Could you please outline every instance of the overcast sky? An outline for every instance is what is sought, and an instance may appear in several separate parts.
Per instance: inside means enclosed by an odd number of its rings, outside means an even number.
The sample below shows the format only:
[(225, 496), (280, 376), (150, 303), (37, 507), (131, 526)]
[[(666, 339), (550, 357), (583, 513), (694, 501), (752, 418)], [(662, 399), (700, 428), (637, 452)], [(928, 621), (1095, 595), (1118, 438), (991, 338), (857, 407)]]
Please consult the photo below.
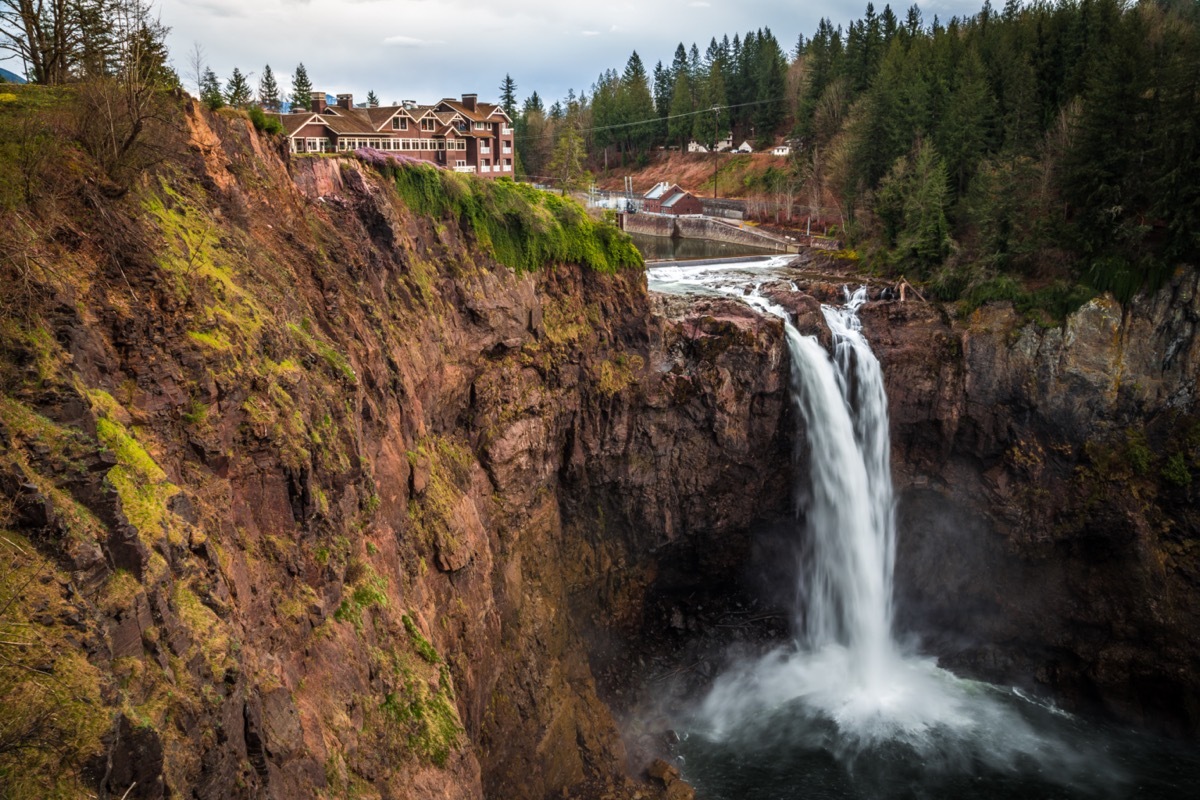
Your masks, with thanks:
[[(188, 89), (195, 91), (190, 55), (196, 42), (203, 48), (207, 62), (224, 82), (235, 66), (252, 73), (255, 86), (265, 63), (271, 65), (285, 93), (297, 62), (303, 61), (314, 87), (335, 94), (349, 91), (361, 103), (372, 88), (384, 104), (406, 99), (424, 102), (475, 91), (482, 100), (495, 101), (505, 72), (513, 75), (520, 100), (536, 89), (548, 104), (571, 88), (588, 90), (604, 68), (621, 68), (636, 49), (650, 72), (658, 60), (669, 63), (677, 43), (698, 43), (702, 52), (711, 38), (769, 26), (788, 52), (799, 34), (811, 35), (823, 15), (842, 25), (862, 14), (867, 0), (612, 0), (584, 3), (577, 0), (211, 0), (157, 0), (161, 21), (172, 29), (168, 41), (173, 60)], [(944, 21), (954, 14), (975, 14), (984, 0), (934, 0), (920, 4), (927, 24), (937, 13)], [(892, 7), (902, 17), (907, 0)]]

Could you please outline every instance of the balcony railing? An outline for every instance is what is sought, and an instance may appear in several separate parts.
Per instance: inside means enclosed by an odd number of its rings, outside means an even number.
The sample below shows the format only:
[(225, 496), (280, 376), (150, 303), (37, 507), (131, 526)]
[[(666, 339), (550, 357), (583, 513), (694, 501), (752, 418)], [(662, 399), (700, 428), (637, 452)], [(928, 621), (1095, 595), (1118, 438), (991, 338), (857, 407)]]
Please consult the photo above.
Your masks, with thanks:
[(455, 166), (454, 171), (458, 173), (475, 173), (475, 167), (471, 166)]
[(513, 132), (513, 127), (506, 125), (501, 125), (501, 135), (511, 135)]
[(506, 145), (502, 147), (501, 153), (506, 155), (511, 154), (512, 150), (511, 146)]
[(503, 167), (503, 171), (506, 172), (511, 172), (513, 168), (509, 165), (504, 165)]
[(490, 154), (491, 150), (490, 146), (486, 145), (482, 145), (480, 149), (481, 154)]

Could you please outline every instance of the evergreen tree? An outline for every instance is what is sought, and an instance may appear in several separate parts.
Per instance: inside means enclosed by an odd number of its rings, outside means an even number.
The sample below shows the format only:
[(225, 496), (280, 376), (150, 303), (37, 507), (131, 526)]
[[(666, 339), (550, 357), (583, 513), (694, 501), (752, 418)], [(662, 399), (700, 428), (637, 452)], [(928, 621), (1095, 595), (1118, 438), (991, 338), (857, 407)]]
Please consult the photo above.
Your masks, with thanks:
[(311, 110), (311, 96), (313, 88), (307, 72), (302, 62), (297, 66), (292, 79), (293, 92), (291, 102), (294, 107), (305, 110)]
[(225, 100), (218, 77), (211, 68), (206, 68), (200, 82), (200, 100), (212, 110), (216, 110), (224, 106)]
[(281, 109), (281, 99), (279, 87), (271, 67), (268, 63), (264, 69), (258, 88), (258, 97), (260, 105), (268, 111), (277, 112)]
[(687, 51), (683, 43), (681, 41), (677, 46), (672, 61), (670, 73), (672, 85), (681, 73), (687, 73), (689, 70), (689, 63)]
[(375, 108), (379, 106), (380, 102), (378, 96), (373, 90), (369, 90), (366, 100), (366, 103), (369, 108)]
[(769, 29), (765, 29), (757, 38), (757, 64), (755, 69), (756, 89), (754, 100), (758, 103), (753, 108), (753, 118), (756, 135), (761, 142), (769, 142), (782, 121), (784, 114), (784, 97), (786, 90), (786, 61), (781, 48)]
[(648, 147), (653, 138), (655, 127), (653, 123), (637, 124), (655, 119), (655, 111), (645, 68), (638, 54), (635, 50), (630, 57), (620, 81), (620, 98), (621, 116), (626, 127), (622, 129), (622, 137), (626, 150), (637, 151)]
[(249, 82), (236, 65), (227, 84), (224, 95), (227, 105), (236, 108), (243, 108), (249, 104), (252, 98), (252, 92)]
[(545, 109), (542, 101), (536, 90), (525, 100), (523, 107), (523, 113), (527, 114), (531, 112), (544, 113)]
[(893, 261), (922, 277), (928, 275), (946, 256), (950, 244), (949, 226), (946, 214), (949, 192), (945, 166), (932, 144), (921, 141), (912, 153), (897, 160), (881, 185), (876, 199), (876, 212), (883, 225), (885, 243), (891, 247)]
[(672, 92), (672, 99), (668, 124), (668, 134), (670, 139), (678, 143), (681, 149), (686, 148), (688, 138), (692, 132), (693, 122), (691, 115), (695, 109), (692, 99), (692, 89), (690, 76), (687, 70), (683, 70), (676, 77)]
[(988, 150), (995, 104), (981, 60), (974, 51), (968, 51), (957, 71), (958, 84), (950, 94), (945, 116), (938, 127), (936, 140), (945, 159), (953, 185), (959, 193), (964, 193), (978, 163)]
[(548, 166), (549, 174), (555, 181), (562, 194), (584, 188), (590, 182), (591, 176), (584, 168), (585, 150), (582, 136), (575, 124), (569, 123), (564, 125), (556, 143), (554, 153)]
[(517, 85), (507, 72), (499, 88), (500, 94), (500, 104), (511, 119), (515, 119), (517, 114), (517, 108), (516, 93)]
[(666, 118), (670, 112), (672, 85), (670, 72), (660, 61), (656, 63), (653, 75), (653, 86), (655, 110), (661, 121), (655, 128), (655, 138), (658, 142), (667, 138)]
[[(712, 149), (728, 130), (729, 124), (729, 112), (726, 106), (725, 88), (720, 60), (712, 61), (696, 110), (704, 112), (696, 115), (694, 119), (693, 132), (694, 138)], [(720, 109), (715, 112), (711, 111), (714, 107)]]

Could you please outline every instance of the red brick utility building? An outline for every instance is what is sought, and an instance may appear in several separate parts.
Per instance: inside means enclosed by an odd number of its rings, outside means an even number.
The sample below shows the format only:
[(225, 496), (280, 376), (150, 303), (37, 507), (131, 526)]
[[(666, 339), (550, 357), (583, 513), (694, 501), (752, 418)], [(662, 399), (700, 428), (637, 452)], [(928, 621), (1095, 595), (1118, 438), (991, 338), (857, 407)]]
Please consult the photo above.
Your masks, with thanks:
[(478, 102), (476, 94), (464, 94), (460, 100), (446, 98), (433, 105), (420, 105), (410, 102), (384, 107), (356, 107), (350, 94), (338, 94), (336, 105), (328, 106), (324, 92), (312, 92), (311, 111), (275, 115), (281, 120), (293, 153), (342, 152), (371, 148), (421, 159), (457, 171), (491, 177), (512, 176), (515, 157), (512, 122), (501, 106)]
[(702, 205), (699, 199), (676, 184), (663, 181), (647, 192), (643, 199), (643, 212), (678, 215), (702, 214)]

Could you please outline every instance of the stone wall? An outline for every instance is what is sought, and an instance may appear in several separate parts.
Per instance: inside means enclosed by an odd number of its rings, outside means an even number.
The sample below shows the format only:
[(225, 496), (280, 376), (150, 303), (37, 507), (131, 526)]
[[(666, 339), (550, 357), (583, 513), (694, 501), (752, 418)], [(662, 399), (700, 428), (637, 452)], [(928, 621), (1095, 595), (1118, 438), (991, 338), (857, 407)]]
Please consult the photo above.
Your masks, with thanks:
[(743, 228), (704, 217), (689, 216), (675, 217), (642, 213), (644, 214), (621, 214), (622, 229), (630, 233), (655, 236), (701, 239), (739, 244), (766, 249), (775, 249), (781, 252), (797, 252), (796, 245), (781, 242), (774, 237), (750, 228)]

